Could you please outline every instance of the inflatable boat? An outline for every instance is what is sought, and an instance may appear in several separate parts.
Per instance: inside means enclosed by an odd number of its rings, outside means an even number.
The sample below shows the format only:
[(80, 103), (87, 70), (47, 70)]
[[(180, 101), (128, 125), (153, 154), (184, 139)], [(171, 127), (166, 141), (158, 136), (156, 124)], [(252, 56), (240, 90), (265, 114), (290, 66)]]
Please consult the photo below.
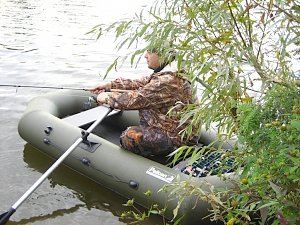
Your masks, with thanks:
[[(83, 137), (81, 142), (63, 162), (67, 166), (111, 190), (129, 199), (134, 199), (135, 203), (147, 208), (154, 204), (158, 204), (162, 208), (166, 207), (165, 218), (173, 219), (173, 211), (176, 207), (180, 197), (170, 189), (165, 189), (171, 191), (161, 191), (162, 187), (171, 186), (182, 181), (192, 182), (196, 185), (205, 188), (206, 181), (211, 183), (215, 188), (219, 187), (230, 188), (231, 184), (223, 181), (216, 175), (203, 176), (203, 171), (210, 172), (206, 159), (201, 163), (206, 167), (196, 170), (196, 176), (187, 174), (188, 160), (182, 161), (172, 167), (168, 166), (165, 157), (157, 158), (147, 158), (134, 154), (119, 147), (119, 135), (129, 126), (138, 124), (138, 111), (124, 111), (112, 110), (88, 136), (83, 132), (102, 114), (106, 112), (107, 107), (95, 104), (90, 93), (85, 91), (61, 90), (36, 97), (30, 101), (24, 114), (19, 121), (18, 130), (21, 137), (34, 147), (57, 160), (78, 138)], [(180, 224), (206, 224), (203, 218), (209, 214), (210, 207), (208, 203), (200, 200), (195, 196), (188, 196), (180, 206), (178, 212), (178, 217), (184, 216)], [(214, 134), (210, 132), (204, 132), (201, 139), (205, 145), (214, 139)], [(151, 192), (150, 197), (144, 194)]]

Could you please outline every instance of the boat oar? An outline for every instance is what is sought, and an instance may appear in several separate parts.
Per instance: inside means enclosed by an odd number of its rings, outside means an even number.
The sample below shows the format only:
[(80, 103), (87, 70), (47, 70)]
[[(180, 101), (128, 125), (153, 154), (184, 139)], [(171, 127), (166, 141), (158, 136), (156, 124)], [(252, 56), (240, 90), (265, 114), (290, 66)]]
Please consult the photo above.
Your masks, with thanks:
[(81, 134), (82, 136), (77, 139), (65, 152), (40, 178), (19, 198), (11, 207), (8, 211), (0, 215), (0, 225), (2, 225), (6, 224), (9, 219), (21, 204), (34, 192), (51, 173), (62, 163), (64, 159), (70, 155), (82, 141), (86, 139), (96, 126), (110, 113), (112, 109), (104, 106), (100, 109), (103, 110), (103, 115), (100, 116), (86, 131), (82, 130)]
[[(75, 90), (86, 91), (90, 91), (90, 89), (86, 88), (80, 88), (64, 87), (47, 86), (28, 85), (24, 85), (8, 84), (0, 84), (0, 87), (6, 87), (23, 88), (29, 88), (46, 89), (58, 89)], [(118, 92), (122, 93), (127, 92), (130, 90), (115, 89), (111, 89), (108, 91), (113, 92)]]

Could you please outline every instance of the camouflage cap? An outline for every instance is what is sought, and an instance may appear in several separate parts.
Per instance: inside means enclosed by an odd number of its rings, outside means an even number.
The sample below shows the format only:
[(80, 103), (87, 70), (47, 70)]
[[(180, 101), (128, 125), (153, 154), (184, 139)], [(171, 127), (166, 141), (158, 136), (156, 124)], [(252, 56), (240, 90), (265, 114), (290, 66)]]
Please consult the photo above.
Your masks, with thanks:
[(176, 51), (174, 49), (172, 42), (169, 42), (165, 41), (164, 43), (160, 42), (161, 43), (150, 44), (147, 49), (148, 49), (148, 51), (152, 53), (156, 53), (160, 56), (161, 56), (169, 61), (169, 62), (174, 60), (176, 57)]

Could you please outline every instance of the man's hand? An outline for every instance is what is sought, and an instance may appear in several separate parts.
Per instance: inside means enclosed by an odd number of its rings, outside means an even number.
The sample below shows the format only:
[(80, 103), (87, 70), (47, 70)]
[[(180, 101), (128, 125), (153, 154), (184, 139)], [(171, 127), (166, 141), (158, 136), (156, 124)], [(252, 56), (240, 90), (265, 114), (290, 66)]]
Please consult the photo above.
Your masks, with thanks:
[(106, 91), (109, 91), (111, 87), (111, 82), (106, 82), (104, 81), (100, 83), (93, 87), (87, 89), (92, 93), (95, 94), (99, 94)]
[(106, 104), (107, 102), (108, 97), (109, 99), (109, 93), (104, 92), (100, 92), (102, 93), (98, 94), (97, 99), (97, 103), (100, 104)]

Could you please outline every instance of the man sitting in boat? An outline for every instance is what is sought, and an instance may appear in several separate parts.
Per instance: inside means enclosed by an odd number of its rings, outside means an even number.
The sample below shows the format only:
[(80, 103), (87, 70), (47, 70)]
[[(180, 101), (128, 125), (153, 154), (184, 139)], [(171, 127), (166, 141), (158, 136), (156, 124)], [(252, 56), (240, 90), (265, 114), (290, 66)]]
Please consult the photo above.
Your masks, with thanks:
[[(193, 138), (182, 138), (180, 133), (188, 124), (186, 123), (179, 126), (180, 122), (180, 116), (178, 112), (180, 107), (173, 107), (179, 103), (184, 105), (194, 103), (195, 99), (190, 82), (183, 76), (183, 71), (177, 71), (177, 63), (173, 61), (175, 60), (174, 52), (171, 57), (166, 55), (164, 58), (160, 52), (155, 50), (149, 50), (144, 54), (147, 61), (148, 67), (154, 71), (151, 75), (138, 79), (133, 80), (129, 79), (119, 78), (109, 82), (104, 81), (91, 88), (90, 91), (95, 94), (98, 94), (97, 101), (100, 104), (107, 104), (115, 109), (126, 110), (139, 110), (140, 125), (128, 127), (122, 134), (120, 138), (120, 143), (123, 148), (144, 156), (155, 155), (164, 155), (168, 154), (180, 146), (190, 144), (196, 144)], [(121, 93), (109, 92), (110, 89), (114, 89), (129, 90)]]

